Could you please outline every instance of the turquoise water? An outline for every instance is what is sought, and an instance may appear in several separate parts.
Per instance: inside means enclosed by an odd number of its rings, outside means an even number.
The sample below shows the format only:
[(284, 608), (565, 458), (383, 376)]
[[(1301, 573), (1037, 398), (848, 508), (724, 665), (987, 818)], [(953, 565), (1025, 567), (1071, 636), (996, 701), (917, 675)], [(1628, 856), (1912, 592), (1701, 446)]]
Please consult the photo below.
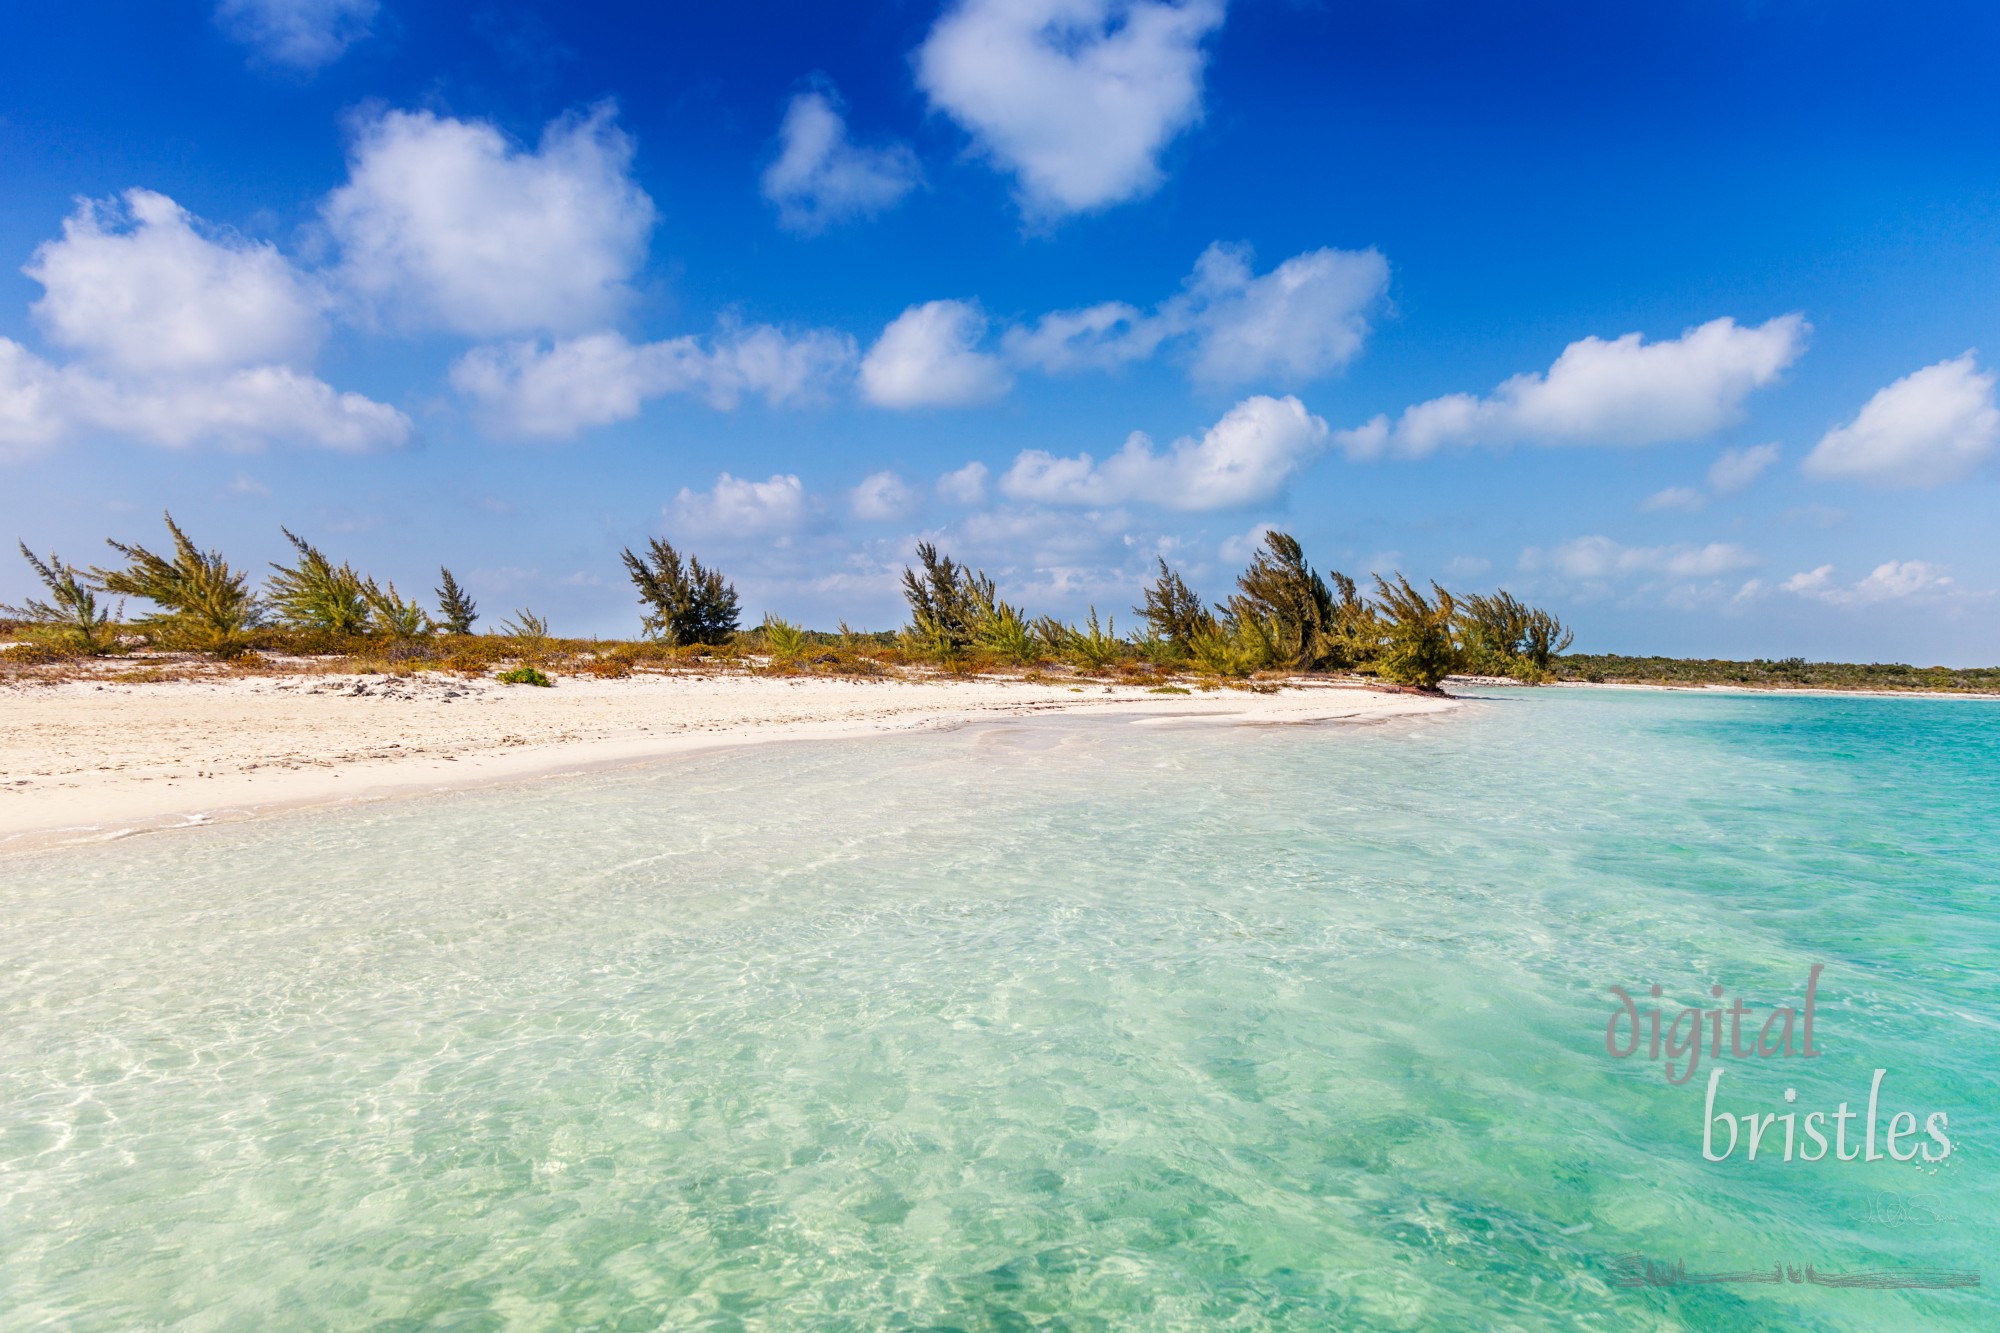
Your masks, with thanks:
[[(0, 862), (0, 1321), (10, 1328), (1412, 1329), (1988, 1329), (2000, 1326), (1994, 1286), (1936, 1293), (1739, 1284), (1635, 1291), (1615, 1286), (1620, 1256), (1639, 1254), (1694, 1270), (1953, 1268), (2000, 1280), (1991, 1088), (2000, 1059), (2000, 705), (1981, 702), (1498, 690), (1455, 716), (1351, 728), (1171, 728), (1092, 719), (712, 754), (647, 770), (206, 829)], [(1953, 1154), (1940, 1163), (1702, 1159), (1702, 1079), (1670, 1087), (1657, 1064), (1605, 1054), (1610, 984), (1700, 1003), (1713, 982), (1761, 1007), (1798, 1000), (1817, 962), (1817, 1060), (1725, 1060), (1724, 1103), (1747, 1113), (1865, 1103), (1873, 1069), (1887, 1068), (1883, 1108), (1948, 1113)]]

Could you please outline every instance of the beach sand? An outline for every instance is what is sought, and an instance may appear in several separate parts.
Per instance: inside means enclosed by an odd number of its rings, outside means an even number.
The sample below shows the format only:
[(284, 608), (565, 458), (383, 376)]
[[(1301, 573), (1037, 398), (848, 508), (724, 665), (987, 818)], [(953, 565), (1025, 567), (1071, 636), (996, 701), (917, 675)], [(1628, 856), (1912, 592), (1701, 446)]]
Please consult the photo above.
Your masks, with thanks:
[(1224, 689), (1182, 695), (1151, 693), (1142, 686), (994, 680), (868, 680), (735, 674), (562, 678), (553, 690), (421, 672), (409, 675), (249, 676), (139, 683), (61, 682), (0, 687), (0, 853), (99, 840), (308, 806), (378, 799), (634, 764), (713, 746), (942, 728), (993, 718), (1085, 713), (1126, 715), (1151, 724), (1292, 724), (1383, 719), (1451, 708), (1452, 701), (1321, 682), (1294, 684), (1271, 694)]

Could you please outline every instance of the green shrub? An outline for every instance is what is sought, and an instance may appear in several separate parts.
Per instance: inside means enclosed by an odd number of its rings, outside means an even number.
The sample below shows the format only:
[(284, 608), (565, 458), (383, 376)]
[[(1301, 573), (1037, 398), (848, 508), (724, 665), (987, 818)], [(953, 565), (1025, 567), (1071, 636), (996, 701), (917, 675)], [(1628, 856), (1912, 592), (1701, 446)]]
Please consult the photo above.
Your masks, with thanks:
[(1259, 614), (1240, 614), (1198, 629), (1191, 640), (1190, 651), (1193, 666), (1198, 673), (1209, 676), (1241, 678), (1274, 665), (1276, 635)]
[(514, 656), (527, 665), (533, 665), (547, 661), (554, 647), (547, 621), (524, 608), (516, 611), (514, 621), (502, 621), (500, 628)]
[(772, 665), (786, 667), (795, 666), (805, 654), (808, 644), (806, 633), (802, 628), (768, 613), (760, 628)]
[(976, 627), (976, 640), (979, 647), (996, 661), (1014, 665), (1032, 665), (1045, 657), (1042, 644), (1019, 609), (1003, 602), (995, 601)]
[[(378, 586), (372, 577), (363, 583), (362, 592), (368, 611), (370, 628), (396, 641), (406, 641), (426, 635), (435, 629), (435, 624), (419, 603), (402, 599), (392, 582), (385, 588)], [(541, 637), (546, 637), (546, 626)]]
[(1128, 648), (1115, 634), (1115, 617), (1102, 630), (1093, 605), (1083, 627), (1069, 629), (1064, 646), (1064, 655), (1073, 665), (1086, 670), (1101, 670), (1111, 666), (1128, 655)]
[(530, 666), (522, 666), (499, 674), (495, 677), (500, 683), (537, 686), (547, 688), (552, 686), (553, 682), (542, 671)]
[(1172, 638), (1163, 636), (1150, 626), (1144, 633), (1134, 636), (1130, 648), (1137, 659), (1153, 667), (1171, 669), (1183, 665), (1186, 659), (1182, 645), (1178, 645)]

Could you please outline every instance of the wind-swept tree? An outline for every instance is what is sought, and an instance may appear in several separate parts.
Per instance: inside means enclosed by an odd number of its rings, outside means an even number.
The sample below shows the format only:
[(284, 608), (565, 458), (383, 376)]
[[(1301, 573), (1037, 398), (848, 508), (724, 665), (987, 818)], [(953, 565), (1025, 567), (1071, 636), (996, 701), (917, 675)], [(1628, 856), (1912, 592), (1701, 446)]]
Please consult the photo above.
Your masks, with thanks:
[[(1227, 635), (1242, 653), (1255, 657), (1259, 641), (1268, 647), (1269, 665), (1298, 670), (1348, 670), (1369, 661), (1378, 649), (1381, 631), (1372, 608), (1358, 593), (1354, 581), (1339, 571), (1329, 570), (1324, 578), (1310, 566), (1297, 539), (1272, 529), (1250, 565), (1238, 578), (1238, 591), (1224, 607)], [(1213, 657), (1217, 638), (1209, 635), (1209, 655)]]
[(1288, 534), (1271, 529), (1249, 568), (1238, 577), (1238, 593), (1230, 599), (1227, 610), (1234, 621), (1254, 620), (1267, 627), (1272, 642), (1275, 664), (1308, 671), (1322, 663), (1335, 616), (1335, 601), (1324, 580), (1308, 565), (1299, 542)]
[(990, 606), (995, 597), (991, 580), (939, 553), (935, 543), (919, 542), (916, 551), (921, 571), (905, 566), (902, 581), (904, 594), (911, 611), (910, 636), (940, 657), (960, 655), (971, 648), (983, 604)]
[(1045, 617), (1031, 621), (1024, 609), (1001, 600), (991, 577), (940, 554), (934, 543), (921, 542), (916, 551), (921, 569), (904, 568), (903, 591), (911, 611), (911, 625), (903, 632), (906, 644), (922, 655), (944, 662), (952, 662), (975, 650), (999, 660), (1027, 665), (1066, 652), (1069, 630)]
[(1574, 641), (1574, 632), (1551, 613), (1540, 608), (1533, 608), (1530, 613), (1519, 653), (1520, 657), (1545, 673), (1551, 670), (1553, 657), (1565, 653)]
[(1375, 664), (1384, 679), (1433, 691), (1444, 678), (1460, 669), (1461, 654), (1454, 632), (1456, 602), (1450, 593), (1433, 582), (1431, 598), (1414, 589), (1405, 576), (1397, 574), (1393, 583), (1375, 575), (1377, 597), (1385, 632), (1385, 642)]
[(172, 520), (170, 513), (164, 516), (175, 546), (171, 558), (141, 547), (108, 540), (108, 544), (129, 562), (122, 570), (91, 569), (91, 574), (107, 592), (150, 600), (159, 610), (136, 623), (160, 646), (210, 652), (220, 656), (237, 656), (247, 647), (247, 633), (261, 622), (263, 609), (244, 572), (233, 569), (218, 551), (202, 552)]
[(444, 632), (457, 635), (470, 634), (478, 617), (477, 605), (457, 582), (449, 568), (440, 566), (441, 584), (433, 591), (439, 602), (440, 617), (437, 623)]
[(1467, 665), (1473, 670), (1538, 680), (1548, 677), (1552, 657), (1568, 648), (1574, 635), (1547, 611), (1524, 604), (1503, 589), (1489, 595), (1471, 594), (1462, 599), (1458, 612), (1458, 627)]
[(110, 652), (116, 647), (114, 615), (99, 608), (85, 572), (64, 563), (53, 551), (44, 563), (21, 541), (20, 551), (51, 598), (46, 602), (32, 598), (20, 606), (0, 605), (0, 614), (25, 622), (29, 640), (59, 651), (97, 656)]
[(1132, 610), (1146, 622), (1152, 635), (1167, 642), (1181, 655), (1190, 654), (1195, 636), (1215, 626), (1215, 616), (1162, 557), (1158, 557), (1159, 573), (1153, 583), (1142, 591), (1143, 605)]
[(1324, 638), (1323, 664), (1330, 668), (1354, 669), (1371, 660), (1380, 651), (1384, 630), (1376, 610), (1358, 591), (1354, 580), (1340, 572), (1329, 570), (1328, 577), (1334, 600), (1334, 621)]
[(274, 574), (267, 582), (269, 600), (280, 622), (291, 627), (348, 636), (364, 634), (369, 630), (370, 615), (364, 579), (346, 563), (336, 566), (326, 555), (287, 528), (280, 529), (299, 555), (291, 566), (273, 564)]
[(911, 611), (911, 624), (905, 632), (906, 640), (919, 652), (949, 663), (962, 657), (973, 648), (983, 623), (996, 609), (997, 596), (993, 582), (982, 573), (940, 554), (934, 543), (921, 541), (916, 549), (920, 570), (905, 566), (902, 580), (904, 595)]
[(739, 604), (736, 592), (717, 570), (704, 568), (696, 557), (685, 558), (667, 541), (654, 537), (643, 554), (627, 548), (622, 557), (644, 606), (644, 632), (674, 646), (699, 644), (716, 645), (727, 643), (739, 627)]

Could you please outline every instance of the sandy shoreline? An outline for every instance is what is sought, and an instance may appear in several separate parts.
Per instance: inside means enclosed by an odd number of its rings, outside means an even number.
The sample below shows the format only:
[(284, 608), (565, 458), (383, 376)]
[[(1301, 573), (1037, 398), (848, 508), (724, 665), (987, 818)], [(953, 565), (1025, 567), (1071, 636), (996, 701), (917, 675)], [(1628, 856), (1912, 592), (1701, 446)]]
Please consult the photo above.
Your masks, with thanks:
[(643, 675), (620, 679), (565, 678), (553, 690), (423, 674), (230, 678), (112, 686), (85, 680), (7, 690), (0, 702), (0, 854), (335, 803), (379, 799), (645, 762), (717, 746), (937, 729), (990, 718), (1087, 713), (1218, 723), (1276, 724), (1379, 719), (1451, 708), (1451, 701), (1323, 683), (1289, 686), (1274, 694), (1221, 690), (1183, 695), (1150, 693), (1143, 686), (974, 680), (919, 681), (729, 675)]

